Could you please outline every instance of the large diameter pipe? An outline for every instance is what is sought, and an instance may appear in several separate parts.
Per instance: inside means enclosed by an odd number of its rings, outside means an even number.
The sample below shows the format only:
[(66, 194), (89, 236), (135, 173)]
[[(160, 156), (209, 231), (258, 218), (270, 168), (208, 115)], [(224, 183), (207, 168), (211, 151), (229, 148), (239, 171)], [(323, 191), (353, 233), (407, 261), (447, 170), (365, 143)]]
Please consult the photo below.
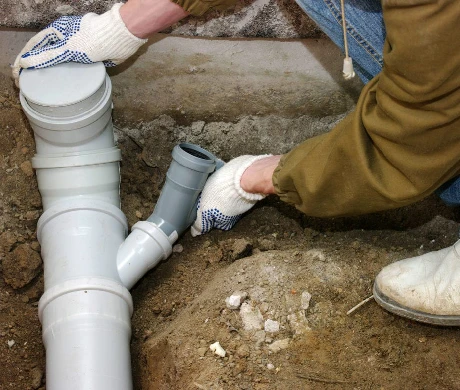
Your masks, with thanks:
[(39, 302), (39, 317), (42, 324), (43, 338), (46, 351), (46, 381), (48, 390), (132, 390), (131, 368), (129, 351), (131, 332), (130, 318), (133, 310), (131, 296), (119, 277), (115, 259), (127, 232), (126, 218), (119, 208), (119, 171), (120, 151), (115, 147), (111, 117), (111, 84), (101, 63), (87, 65), (68, 63), (51, 68), (22, 72), (20, 79), (21, 103), (35, 134), (36, 154), (31, 163), (37, 171), (38, 186), (42, 196), (44, 212), (39, 220), (37, 233), (44, 263), (45, 291)]
[(23, 72), (20, 79), (21, 103), (34, 131), (37, 152), (32, 161), (37, 173), (38, 186), (42, 196), (44, 211), (38, 222), (37, 235), (41, 246), (45, 278), (45, 291), (39, 302), (39, 312), (46, 352), (47, 390), (132, 390), (129, 347), (131, 332), (130, 318), (133, 310), (132, 300), (128, 290), (150, 269), (171, 254), (173, 242), (195, 220), (197, 199), (209, 175), (223, 163), (206, 150), (191, 144), (179, 144), (172, 152), (173, 161), (167, 173), (167, 178), (154, 211), (148, 220), (136, 223), (126, 241), (127, 225), (126, 218), (120, 209), (119, 184), (119, 171), (120, 151), (115, 147), (111, 117), (111, 84), (101, 63), (87, 65), (68, 63), (51, 68)]

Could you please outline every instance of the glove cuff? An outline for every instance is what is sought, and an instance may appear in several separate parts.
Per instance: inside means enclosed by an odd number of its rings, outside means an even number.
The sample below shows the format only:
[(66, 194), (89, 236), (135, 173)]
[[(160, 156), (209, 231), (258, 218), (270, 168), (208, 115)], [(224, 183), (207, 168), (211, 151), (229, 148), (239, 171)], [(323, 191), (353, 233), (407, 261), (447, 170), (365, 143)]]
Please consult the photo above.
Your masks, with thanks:
[(94, 27), (95, 31), (98, 31), (99, 38), (104, 40), (103, 45), (115, 49), (115, 58), (109, 58), (116, 64), (122, 62), (136, 52), (139, 48), (141, 46), (147, 42), (147, 39), (142, 39), (137, 37), (129, 31), (121, 17), (120, 13), (120, 9), (123, 3), (116, 3), (110, 10), (94, 19), (93, 23), (96, 22)]
[(253, 156), (248, 156), (240, 157), (240, 159), (245, 158), (245, 160), (238, 168), (235, 173), (234, 178), (234, 185), (236, 192), (237, 190), (238, 195), (247, 200), (252, 202), (257, 201), (264, 199), (268, 195), (259, 193), (249, 193), (243, 190), (240, 183), (242, 175), (243, 175), (247, 168), (251, 165), (256, 161), (272, 156), (270, 153), (265, 155)]

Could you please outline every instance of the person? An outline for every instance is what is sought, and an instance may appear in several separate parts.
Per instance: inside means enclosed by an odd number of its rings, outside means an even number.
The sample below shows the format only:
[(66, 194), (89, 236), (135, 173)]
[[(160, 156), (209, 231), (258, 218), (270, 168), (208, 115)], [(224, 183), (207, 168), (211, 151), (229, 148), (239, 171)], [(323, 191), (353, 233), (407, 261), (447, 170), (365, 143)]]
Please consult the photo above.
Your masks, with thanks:
[[(196, 220), (192, 227), (192, 235), (204, 234), (213, 228), (228, 229), (259, 200), (269, 194), (275, 194), (308, 215), (323, 217), (354, 215), (375, 212), (404, 206), (420, 200), (437, 190), (442, 199), (453, 205), (460, 204), (460, 53), (458, 47), (460, 40), (460, 3), (450, 0), (348, 0), (344, 5), (342, 0), (298, 0), (300, 7), (340, 46), (344, 46), (354, 59), (356, 72), (365, 84), (354, 111), (327, 133), (307, 140), (283, 156), (240, 156), (230, 161), (209, 179), (201, 196)], [(234, 0), (129, 0), (125, 5), (117, 4), (103, 15), (88, 14), (81, 17), (62, 17), (32, 38), (18, 56), (12, 69), (16, 80), (22, 68), (40, 68), (66, 61), (93, 62), (103, 60), (108, 67), (119, 64), (135, 52), (150, 34), (159, 31), (189, 15), (201, 15), (210, 9), (225, 9)], [(438, 325), (460, 325), (460, 240), (451, 247), (388, 265), (377, 276), (374, 286), (374, 296), (377, 302), (389, 311), (415, 320)]]

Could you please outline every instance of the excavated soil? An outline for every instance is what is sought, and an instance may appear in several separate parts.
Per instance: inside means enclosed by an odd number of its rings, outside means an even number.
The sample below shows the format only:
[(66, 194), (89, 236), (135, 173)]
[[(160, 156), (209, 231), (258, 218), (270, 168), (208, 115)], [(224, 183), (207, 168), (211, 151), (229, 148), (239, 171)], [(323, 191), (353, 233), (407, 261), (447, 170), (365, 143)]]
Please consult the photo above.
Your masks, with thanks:
[[(146, 275), (132, 290), (135, 307), (133, 319), (132, 356), (135, 390), (168, 389), (403, 389), (460, 389), (458, 370), (460, 342), (457, 329), (428, 326), (396, 317), (383, 311), (372, 300), (348, 316), (348, 310), (370, 295), (374, 277), (383, 266), (399, 259), (442, 248), (453, 243), (459, 234), (459, 211), (444, 206), (433, 196), (411, 207), (357, 218), (317, 219), (304, 216), (290, 206), (270, 197), (261, 202), (229, 232), (214, 231), (202, 237), (192, 238), (188, 233), (179, 239), (170, 258)], [(45, 389), (45, 357), (36, 305), (43, 290), (43, 269), (35, 228), (42, 207), (30, 159), (34, 153), (33, 135), (19, 106), (17, 92), (8, 79), (0, 78), (0, 356), (0, 389)], [(171, 117), (159, 120), (169, 124), (149, 133), (152, 124), (125, 122), (114, 111), (118, 142), (123, 154), (122, 174), (122, 207), (131, 225), (151, 212), (159, 193), (169, 161), (172, 146), (208, 124), (203, 123), (178, 126)], [(227, 308), (226, 298), (238, 291), (246, 296), (241, 310)], [(225, 357), (216, 356), (208, 347), (217, 341), (225, 348)], [(227, 157), (226, 150), (212, 150)], [(213, 129), (232, 127), (222, 124)], [(251, 118), (256, 122), (265, 118)]]

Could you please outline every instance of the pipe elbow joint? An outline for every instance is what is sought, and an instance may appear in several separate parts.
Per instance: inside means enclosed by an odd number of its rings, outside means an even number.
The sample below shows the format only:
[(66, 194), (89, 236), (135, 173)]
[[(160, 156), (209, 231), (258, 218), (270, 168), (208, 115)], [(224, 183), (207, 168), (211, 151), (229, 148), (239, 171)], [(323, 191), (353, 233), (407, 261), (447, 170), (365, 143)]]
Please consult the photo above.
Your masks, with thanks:
[(140, 221), (133, 226), (130, 234), (120, 247), (117, 254), (117, 267), (120, 278), (122, 282), (128, 289), (132, 288), (143, 275), (158, 264), (159, 262), (168, 258), (172, 252), (172, 246), (178, 237), (176, 230), (168, 236), (156, 224), (146, 221)]

